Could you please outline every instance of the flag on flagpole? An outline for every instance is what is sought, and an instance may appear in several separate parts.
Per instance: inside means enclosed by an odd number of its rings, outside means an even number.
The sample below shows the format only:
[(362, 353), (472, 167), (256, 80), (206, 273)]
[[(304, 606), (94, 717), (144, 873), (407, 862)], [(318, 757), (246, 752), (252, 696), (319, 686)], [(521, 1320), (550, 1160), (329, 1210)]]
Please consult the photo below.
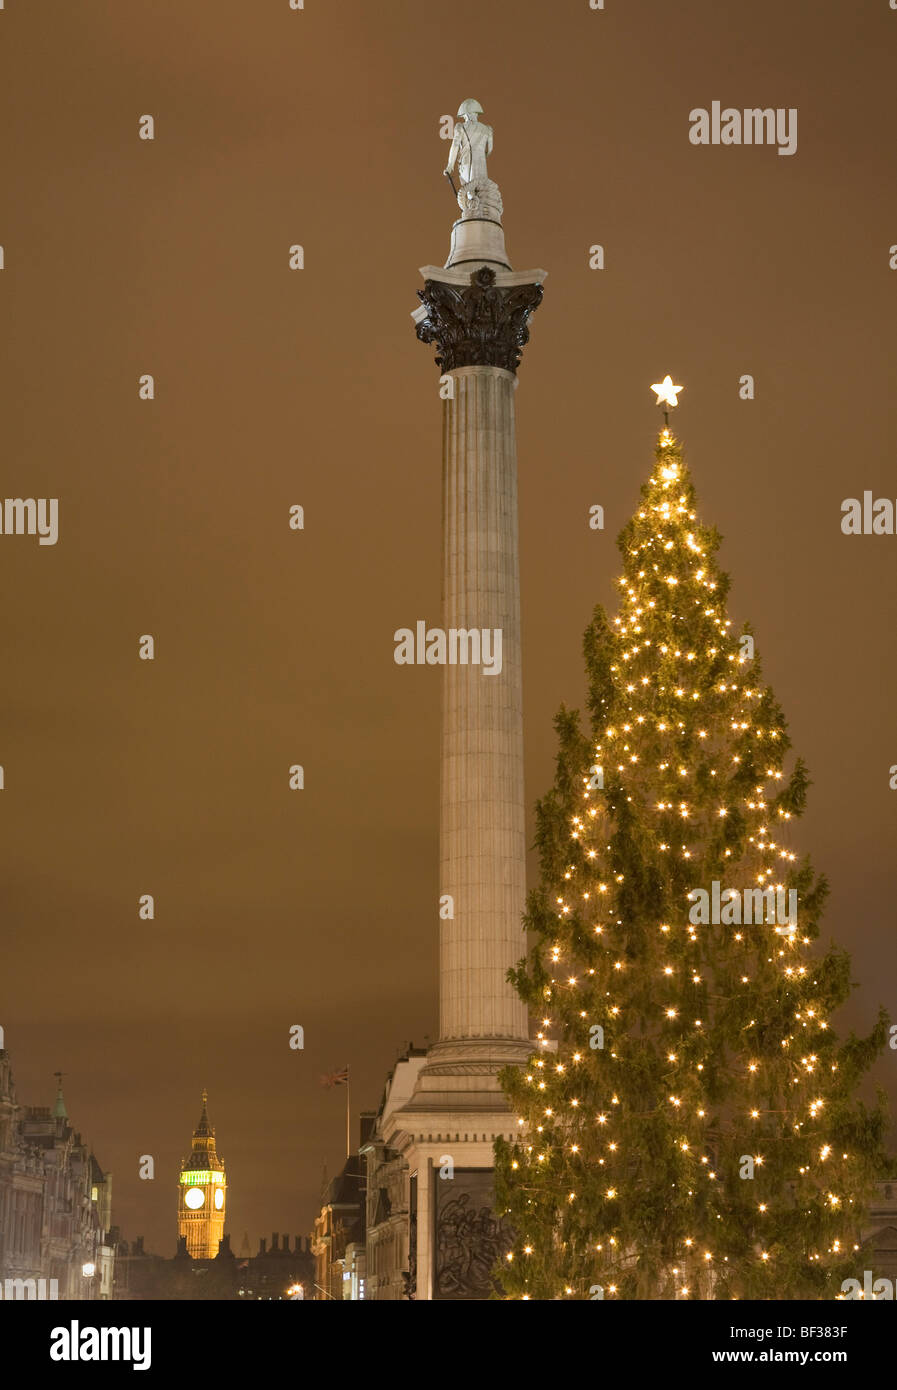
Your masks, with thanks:
[(347, 1066), (339, 1070), (321, 1076), (321, 1085), (328, 1088), (344, 1084), (348, 1085), (349, 1079), (349, 1068)]

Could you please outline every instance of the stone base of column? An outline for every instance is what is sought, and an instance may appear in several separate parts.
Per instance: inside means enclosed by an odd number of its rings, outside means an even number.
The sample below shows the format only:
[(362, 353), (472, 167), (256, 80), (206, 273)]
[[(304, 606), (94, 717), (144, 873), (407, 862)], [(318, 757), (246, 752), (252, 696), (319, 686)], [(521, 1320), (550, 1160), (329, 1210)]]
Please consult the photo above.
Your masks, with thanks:
[(456, 1132), (475, 1130), (488, 1114), (501, 1134), (506, 1128), (507, 1104), (497, 1078), (500, 1070), (507, 1066), (524, 1066), (534, 1047), (526, 1040), (497, 1038), (448, 1040), (438, 1042), (428, 1050), (427, 1060), (418, 1077), (413, 1095), (403, 1108), (403, 1116), (422, 1138), (425, 1132), (444, 1133), (447, 1125)]
[[(390, 1148), (400, 1153), (409, 1175), (413, 1209), (409, 1214), (410, 1227), (408, 1248), (413, 1276), (410, 1296), (417, 1301), (465, 1301), (490, 1299), (493, 1289), (491, 1271), (509, 1245), (510, 1235), (494, 1208), (494, 1142), (499, 1136), (511, 1142), (517, 1130), (516, 1119), (508, 1110), (493, 1077), (468, 1077), (469, 1091), (416, 1091), (411, 1102), (392, 1114), (384, 1137)], [(430, 1097), (430, 1110), (423, 1109), (425, 1095)]]
[(523, 1066), (534, 1048), (527, 1040), (492, 1038), (442, 1041), (431, 1046), (409, 1099), (389, 1117), (387, 1144), (402, 1154), (409, 1173), (415, 1174), (414, 1249), (414, 1298), (421, 1301), (465, 1301), (489, 1299), (492, 1291), (491, 1269), (507, 1247), (509, 1236), (494, 1209), (494, 1143), (498, 1137), (512, 1142), (519, 1128), (498, 1082), (498, 1072), (507, 1065)]

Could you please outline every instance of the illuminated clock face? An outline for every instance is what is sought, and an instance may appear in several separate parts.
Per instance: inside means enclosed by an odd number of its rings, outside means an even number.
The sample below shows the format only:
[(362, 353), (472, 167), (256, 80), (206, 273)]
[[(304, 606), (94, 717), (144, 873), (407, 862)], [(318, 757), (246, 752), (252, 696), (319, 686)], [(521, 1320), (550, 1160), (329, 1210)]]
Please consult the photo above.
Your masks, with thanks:
[(199, 1187), (193, 1186), (186, 1191), (184, 1198), (185, 1205), (191, 1209), (195, 1210), (200, 1208), (203, 1204), (205, 1199), (205, 1195)]
[(215, 1208), (219, 1210), (224, 1206), (224, 1190), (220, 1187), (215, 1190), (214, 1199)]

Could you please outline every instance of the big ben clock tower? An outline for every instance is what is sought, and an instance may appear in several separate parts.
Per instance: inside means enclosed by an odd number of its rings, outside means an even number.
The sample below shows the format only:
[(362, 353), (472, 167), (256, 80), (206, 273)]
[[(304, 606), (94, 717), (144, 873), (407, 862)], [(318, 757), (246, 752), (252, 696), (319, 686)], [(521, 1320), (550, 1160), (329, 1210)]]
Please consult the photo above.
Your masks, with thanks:
[(197, 1259), (211, 1259), (216, 1256), (224, 1231), (226, 1194), (226, 1172), (215, 1148), (215, 1130), (210, 1126), (207, 1110), (207, 1092), (203, 1089), (201, 1115), (193, 1137), (191, 1154), (182, 1161), (179, 1179), (178, 1210), (178, 1235), (185, 1237), (188, 1255)]

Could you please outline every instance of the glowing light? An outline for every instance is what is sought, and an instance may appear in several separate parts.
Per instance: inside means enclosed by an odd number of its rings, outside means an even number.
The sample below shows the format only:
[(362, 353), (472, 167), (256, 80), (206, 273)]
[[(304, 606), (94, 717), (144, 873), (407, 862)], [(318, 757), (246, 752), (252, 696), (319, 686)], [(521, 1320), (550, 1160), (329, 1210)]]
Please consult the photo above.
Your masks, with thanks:
[(664, 404), (673, 407), (678, 405), (677, 395), (684, 388), (680, 385), (674, 385), (671, 377), (667, 374), (662, 382), (651, 385), (650, 389), (655, 392), (657, 398), (656, 405)]

